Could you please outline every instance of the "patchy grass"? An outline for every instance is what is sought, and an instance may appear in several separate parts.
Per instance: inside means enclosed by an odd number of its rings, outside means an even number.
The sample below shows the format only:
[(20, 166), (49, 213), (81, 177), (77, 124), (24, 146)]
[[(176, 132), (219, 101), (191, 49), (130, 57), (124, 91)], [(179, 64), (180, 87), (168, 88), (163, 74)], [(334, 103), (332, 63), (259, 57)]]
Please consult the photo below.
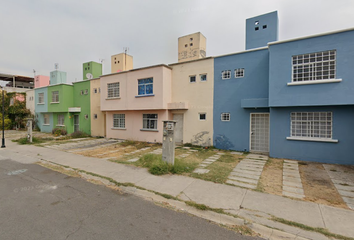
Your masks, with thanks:
[(199, 204), (193, 201), (185, 201), (186, 205), (193, 207), (199, 210), (205, 211), (207, 210), (216, 212), (221, 214), (225, 214), (224, 210), (220, 208), (212, 208), (204, 204)]
[(301, 229), (308, 231), (312, 231), (315, 232), (320, 233), (328, 237), (332, 237), (336, 239), (350, 240), (354, 240), (354, 238), (348, 237), (342, 235), (336, 234), (330, 232), (326, 229), (322, 228), (317, 228), (309, 226), (299, 223), (291, 221), (281, 218), (276, 217), (272, 217), (271, 220), (275, 221), (288, 225), (300, 228)]
[(40, 144), (48, 141), (52, 141), (55, 139), (49, 138), (33, 137), (32, 138), (32, 143), (30, 143), (28, 139), (25, 137), (26, 138), (15, 139), (17, 140), (13, 140), (11, 141), (16, 142), (21, 145), (28, 144)]
[(129, 146), (133, 146), (137, 149), (139, 149), (147, 147), (151, 147), (152, 144), (147, 142), (142, 142), (130, 140), (125, 140), (127, 141), (124, 141), (118, 144), (121, 146), (125, 147)]

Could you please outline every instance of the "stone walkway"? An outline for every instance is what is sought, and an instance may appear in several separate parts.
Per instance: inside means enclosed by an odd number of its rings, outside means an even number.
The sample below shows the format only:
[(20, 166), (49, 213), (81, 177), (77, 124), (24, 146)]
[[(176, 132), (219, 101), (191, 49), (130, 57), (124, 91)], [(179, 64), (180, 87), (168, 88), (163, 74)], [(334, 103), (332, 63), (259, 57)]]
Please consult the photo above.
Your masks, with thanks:
[(298, 163), (297, 161), (289, 160), (284, 160), (283, 165), (283, 190), (282, 194), (285, 196), (297, 198), (301, 199), (305, 197), (302, 184), (301, 179), (299, 172)]
[(204, 174), (209, 172), (211, 170), (205, 169), (205, 168), (211, 164), (219, 159), (224, 153), (218, 153), (214, 155), (204, 160), (204, 161), (199, 164), (198, 168), (196, 168), (193, 172), (193, 173)]
[(342, 166), (337, 165), (333, 165), (323, 164), (324, 169), (325, 168), (333, 183), (336, 188), (344, 201), (347, 205), (348, 207), (354, 210), (354, 176), (351, 174), (345, 171)]
[(248, 154), (246, 158), (239, 162), (237, 165), (230, 174), (226, 183), (247, 188), (256, 189), (259, 180), (265, 164), (268, 159), (268, 157), (263, 155), (252, 154)]

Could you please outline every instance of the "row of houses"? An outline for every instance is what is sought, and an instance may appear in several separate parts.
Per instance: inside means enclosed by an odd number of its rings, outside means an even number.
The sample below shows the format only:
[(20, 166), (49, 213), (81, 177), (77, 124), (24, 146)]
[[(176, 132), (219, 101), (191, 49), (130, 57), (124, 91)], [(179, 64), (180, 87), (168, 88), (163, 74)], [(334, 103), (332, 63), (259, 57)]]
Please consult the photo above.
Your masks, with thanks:
[(83, 81), (67, 83), (65, 73), (57, 70), (51, 72), (50, 77), (36, 76), (34, 94), (36, 114), (41, 131), (47, 132), (56, 127), (64, 128), (70, 133), (79, 130), (95, 136), (153, 142), (162, 142), (162, 120), (173, 120), (177, 121), (175, 133), (176, 142), (215, 147), (222, 149), (268, 153), (271, 157), (286, 158), (327, 163), (354, 164), (354, 158), (350, 151), (354, 141), (354, 79), (351, 69), (354, 65), (354, 29), (349, 29), (283, 41), (278, 41), (278, 16), (276, 11), (246, 20), (246, 51), (213, 57), (206, 57), (206, 39), (200, 32), (178, 38), (178, 62), (173, 64), (164, 64), (133, 69), (133, 57), (125, 53), (111, 56), (111, 73), (102, 75), (102, 65), (94, 62), (83, 63)]

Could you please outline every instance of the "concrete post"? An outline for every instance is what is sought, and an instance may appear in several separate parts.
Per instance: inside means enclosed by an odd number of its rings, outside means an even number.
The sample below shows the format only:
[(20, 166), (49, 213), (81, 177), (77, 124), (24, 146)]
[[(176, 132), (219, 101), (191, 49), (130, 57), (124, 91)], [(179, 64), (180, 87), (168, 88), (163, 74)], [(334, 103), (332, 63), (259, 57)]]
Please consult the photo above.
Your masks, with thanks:
[(33, 119), (31, 118), (27, 118), (27, 139), (31, 144), (32, 142), (32, 123)]
[(176, 121), (166, 120), (168, 121), (163, 121), (163, 137), (162, 156), (162, 160), (170, 164), (174, 165), (175, 151), (175, 146), (174, 131), (176, 123)]

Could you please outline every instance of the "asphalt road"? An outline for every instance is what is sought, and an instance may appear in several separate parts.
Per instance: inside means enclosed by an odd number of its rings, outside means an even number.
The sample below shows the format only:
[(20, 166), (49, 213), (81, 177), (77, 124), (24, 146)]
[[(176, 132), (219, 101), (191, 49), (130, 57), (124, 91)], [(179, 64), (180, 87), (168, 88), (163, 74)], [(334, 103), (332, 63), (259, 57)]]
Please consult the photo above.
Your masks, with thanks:
[(47, 169), (35, 164), (23, 164), (8, 160), (0, 160), (0, 240), (12, 239), (16, 240), (63, 239), (98, 239), (102, 240), (115, 239), (193, 239), (213, 240), (218, 239), (259, 239), (251, 237), (246, 237), (218, 226), (205, 220), (186, 214), (163, 208), (129, 194), (123, 194), (106, 187), (92, 184), (82, 179), (72, 177)]

